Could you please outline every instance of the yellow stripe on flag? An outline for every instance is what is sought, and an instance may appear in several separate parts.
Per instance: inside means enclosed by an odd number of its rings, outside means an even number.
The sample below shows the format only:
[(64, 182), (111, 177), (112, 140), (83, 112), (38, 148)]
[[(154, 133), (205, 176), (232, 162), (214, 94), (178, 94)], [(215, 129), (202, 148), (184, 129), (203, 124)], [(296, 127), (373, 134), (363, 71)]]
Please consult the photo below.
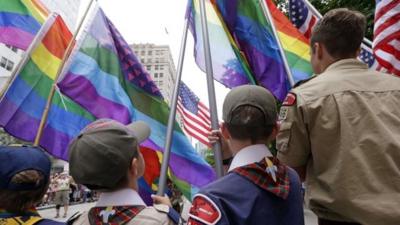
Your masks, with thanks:
[(309, 45), (306, 44), (300, 40), (292, 37), (282, 32), (278, 32), (278, 34), (282, 43), (283, 47), (286, 51), (292, 52), (294, 54), (307, 61), (310, 61), (310, 50)]
[(37, 48), (33, 54), (31, 56), (32, 61), (37, 65), (40, 70), (44, 73), (52, 80), (54, 80), (56, 76), (58, 69), (61, 64), (61, 59), (58, 58), (50, 53), (45, 46), (41, 43)]
[(32, 1), (33, 0), (22, 0), (22, 1), (24, 4), (29, 10), (34, 18), (41, 24), (43, 24), (46, 19), (48, 15), (44, 13), (38, 9), (37, 8)]

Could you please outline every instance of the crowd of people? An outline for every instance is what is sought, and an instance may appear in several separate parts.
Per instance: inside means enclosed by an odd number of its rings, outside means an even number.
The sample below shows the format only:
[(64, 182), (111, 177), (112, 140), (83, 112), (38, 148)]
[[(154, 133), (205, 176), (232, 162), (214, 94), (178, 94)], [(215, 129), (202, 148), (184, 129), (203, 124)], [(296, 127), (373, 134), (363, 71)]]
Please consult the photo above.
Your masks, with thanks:
[[(88, 125), (69, 145), (69, 170), (74, 182), (101, 193), (95, 206), (69, 220), (68, 224), (83, 225), (112, 224), (142, 225), (169, 224), (209, 225), (304, 225), (304, 209), (302, 193), (302, 181), (306, 182), (305, 204), (317, 215), (319, 225), (400, 225), (400, 78), (370, 70), (366, 65), (357, 60), (366, 25), (365, 17), (361, 13), (346, 9), (336, 9), (326, 13), (313, 30), (311, 40), (311, 63), (316, 76), (295, 86), (287, 96), (279, 112), (274, 96), (265, 88), (253, 85), (244, 85), (232, 89), (225, 98), (222, 111), (223, 121), (219, 130), (212, 131), (209, 138), (211, 142), (219, 141), (222, 146), (226, 175), (202, 188), (194, 197), (187, 222), (183, 220), (166, 196), (152, 196), (155, 205), (147, 207), (138, 193), (138, 179), (143, 175), (145, 163), (138, 145), (149, 137), (151, 130), (145, 122), (137, 121), (127, 126), (111, 119), (100, 119)], [(50, 183), (50, 161), (40, 148), (33, 147), (0, 147), (0, 224), (60, 224), (54, 221), (41, 218), (33, 206), (42, 199)], [(69, 176), (61, 174), (55, 177), (54, 198), (60, 208), (65, 203), (72, 180)], [(272, 154), (269, 147), (276, 140), (278, 155)]]

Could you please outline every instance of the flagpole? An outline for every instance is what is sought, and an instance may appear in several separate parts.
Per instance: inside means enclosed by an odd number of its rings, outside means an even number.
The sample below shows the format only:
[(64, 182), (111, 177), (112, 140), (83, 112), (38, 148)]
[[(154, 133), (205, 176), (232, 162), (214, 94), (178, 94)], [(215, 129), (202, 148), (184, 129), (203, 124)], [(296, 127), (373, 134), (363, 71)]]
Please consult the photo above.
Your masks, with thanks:
[(158, 188), (157, 195), (162, 196), (164, 195), (166, 187), (167, 175), (171, 149), (173, 133), (175, 122), (176, 114), (177, 102), (179, 91), (179, 86), (182, 74), (183, 65), (185, 54), (187, 38), (188, 29), (189, 25), (189, 19), (186, 18), (184, 25), (184, 27), (181, 44), (179, 57), (177, 69), (177, 74), (174, 87), (173, 92), (171, 99), (170, 111), (169, 115), (165, 145), (164, 147), (163, 160), (162, 162)]
[[(314, 15), (316, 15), (320, 20), (323, 17), (321, 13), (307, 0), (304, 0), (304, 1), (309, 9), (311, 10)], [(369, 49), (370, 51), (372, 46), (373, 45), (371, 41), (368, 39), (364, 37), (364, 39), (363, 37), (364, 47)]]
[[(211, 126), (212, 130), (218, 130), (219, 128), (217, 109), (214, 84), (212, 61), (210, 49), (209, 35), (208, 31), (206, 9), (205, 4), (205, 0), (200, 0), (200, 11), (201, 17), (202, 33), (204, 49), (206, 69), (207, 81), (208, 93), (210, 110), (211, 120)], [(213, 145), (215, 164), (215, 169), (218, 177), (222, 177), (223, 175), (222, 155), (221, 146), (221, 142), (217, 142)]]
[(18, 74), (19, 74), (28, 61), (32, 53), (36, 48), (42, 40), (45, 35), (49, 29), (51, 27), (48, 25), (53, 23), (57, 15), (56, 13), (51, 13), (46, 20), (46, 21), (41, 27), (37, 34), (32, 41), (28, 48), (23, 55), (23, 57), (19, 62), (11, 74), (5, 85), (2, 89), (0, 93), (0, 100), (1, 102), (5, 94), (8, 90)]
[(42, 115), (38, 130), (34, 142), (34, 146), (38, 146), (43, 133), (44, 128), (49, 112), (52, 100), (54, 96), (56, 90), (58, 79), (65, 64), (74, 46), (75, 40), (79, 32), (80, 31), (85, 19), (86, 18), (91, 7), (91, 6), (95, 0), (91, 0), (87, 7), (77, 28), (70, 42), (67, 47), (66, 51), (64, 52), (62, 60), (60, 66), (58, 67), (56, 75), (46, 103), (45, 109)]
[(289, 64), (287, 60), (286, 54), (283, 49), (283, 47), (277, 32), (276, 29), (275, 24), (272, 17), (268, 6), (266, 2), (266, 0), (259, 0), (260, 3), (262, 7), (264, 14), (264, 15), (268, 21), (271, 25), (271, 26), (273, 33), (274, 36), (277, 41), (277, 42), (279, 49), (284, 65), (288, 78), (291, 87), (293, 87), (295, 83), (293, 77)]

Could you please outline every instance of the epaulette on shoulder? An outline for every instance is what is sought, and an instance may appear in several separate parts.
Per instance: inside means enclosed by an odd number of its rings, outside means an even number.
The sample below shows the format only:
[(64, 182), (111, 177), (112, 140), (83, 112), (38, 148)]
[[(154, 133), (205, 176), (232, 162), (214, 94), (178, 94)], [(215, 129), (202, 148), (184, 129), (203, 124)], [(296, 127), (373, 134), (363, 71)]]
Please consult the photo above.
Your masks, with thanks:
[(166, 205), (160, 204), (154, 204), (153, 206), (158, 212), (165, 213), (167, 214), (169, 218), (174, 224), (179, 225), (183, 224), (183, 221), (178, 212), (177, 212), (172, 208)]
[(317, 76), (315, 75), (312, 76), (306, 79), (298, 81), (293, 87), (294, 88), (301, 86), (303, 84), (304, 84), (313, 79)]

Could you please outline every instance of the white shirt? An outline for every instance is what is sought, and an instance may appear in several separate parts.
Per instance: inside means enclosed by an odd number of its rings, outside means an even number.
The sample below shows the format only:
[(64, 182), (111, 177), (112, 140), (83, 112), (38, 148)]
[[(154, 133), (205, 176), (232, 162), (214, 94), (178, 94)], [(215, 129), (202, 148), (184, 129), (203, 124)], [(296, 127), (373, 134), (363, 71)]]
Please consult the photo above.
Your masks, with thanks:
[(229, 168), (228, 173), (236, 168), (260, 161), (264, 158), (267, 157), (271, 157), (272, 155), (269, 149), (263, 144), (256, 144), (258, 145), (254, 145), (248, 146), (240, 150), (234, 157)]
[(100, 197), (96, 205), (96, 207), (118, 206), (135, 205), (140, 205), (147, 206), (139, 195), (135, 190), (126, 188), (127, 189), (122, 189), (117, 191), (111, 192), (105, 192), (101, 193)]

